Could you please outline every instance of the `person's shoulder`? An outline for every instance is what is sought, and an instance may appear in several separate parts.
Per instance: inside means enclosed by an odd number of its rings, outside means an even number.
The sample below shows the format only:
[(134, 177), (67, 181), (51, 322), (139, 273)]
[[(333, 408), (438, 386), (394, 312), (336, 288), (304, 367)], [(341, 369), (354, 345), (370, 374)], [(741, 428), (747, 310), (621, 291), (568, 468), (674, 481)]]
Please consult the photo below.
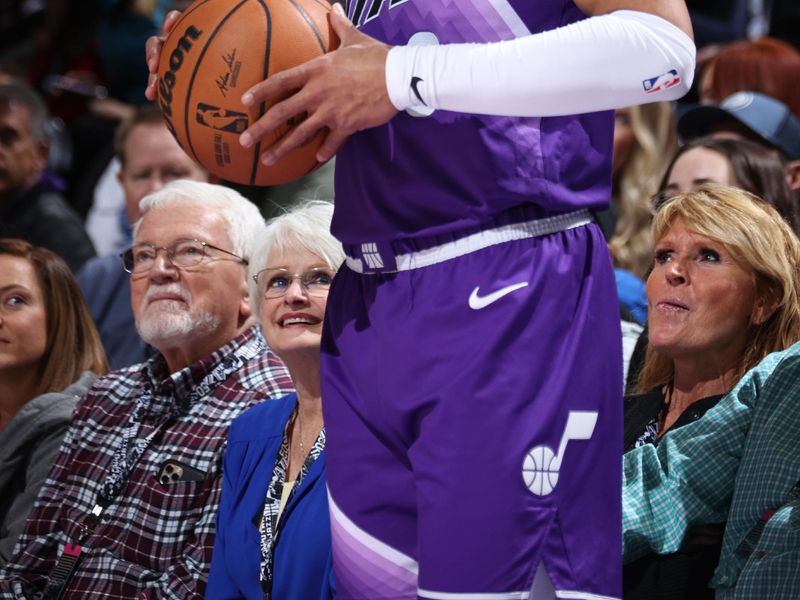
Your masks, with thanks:
[(283, 363), (265, 343), (259, 326), (255, 325), (246, 332), (247, 339), (258, 345), (259, 349), (257, 355), (246, 361), (244, 365), (235, 372), (231, 378), (235, 385), (246, 391), (253, 391), (269, 398), (279, 398), (293, 391), (293, 384)]
[(772, 353), (766, 357), (746, 375), (756, 380), (756, 383), (771, 391), (772, 395), (785, 398), (796, 398), (796, 392), (800, 394), (800, 340), (784, 351)]
[(122, 406), (124, 410), (129, 410), (131, 399), (138, 394), (139, 390), (143, 384), (144, 378), (142, 372), (145, 362), (110, 372), (94, 380), (80, 403), (79, 409), (83, 412), (90, 410), (95, 410), (98, 405), (105, 405), (104, 412), (113, 412), (110, 406), (117, 405)]
[(293, 409), (296, 402), (296, 393), (291, 393), (276, 399), (267, 398), (244, 411), (240, 416), (236, 418), (235, 422), (240, 428), (260, 427), (264, 427), (264, 420), (268, 420), (273, 421), (278, 420), (283, 416), (288, 417)]
[(765, 357), (745, 375), (745, 378), (749, 377), (753, 379), (757, 379), (761, 381), (771, 380), (773, 383), (778, 381), (799, 379), (797, 369), (800, 368), (800, 340), (788, 348), (770, 354)]
[(126, 278), (127, 274), (123, 268), (121, 260), (118, 255), (114, 254), (92, 257), (84, 264), (77, 277), (82, 288), (85, 282), (94, 285), (110, 282), (117, 286), (118, 281)]
[(229, 441), (245, 441), (254, 437), (259, 438), (271, 437), (281, 433), (296, 403), (296, 394), (292, 393), (280, 398), (274, 399), (268, 398), (248, 408), (232, 422)]
[(69, 224), (77, 224), (82, 226), (80, 217), (76, 211), (71, 207), (63, 196), (57, 191), (41, 188), (34, 195), (37, 208), (40, 215), (45, 218), (57, 220)]

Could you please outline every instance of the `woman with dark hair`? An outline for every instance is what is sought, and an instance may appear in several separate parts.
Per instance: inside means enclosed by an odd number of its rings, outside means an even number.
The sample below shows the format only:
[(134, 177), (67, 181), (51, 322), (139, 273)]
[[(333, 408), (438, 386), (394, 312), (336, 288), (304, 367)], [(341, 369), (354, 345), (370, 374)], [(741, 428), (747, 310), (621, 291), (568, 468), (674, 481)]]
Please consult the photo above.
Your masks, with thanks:
[(755, 195), (771, 204), (796, 233), (800, 233), (800, 220), (796, 203), (786, 178), (784, 166), (772, 151), (761, 145), (744, 139), (716, 137), (709, 136), (695, 139), (681, 147), (670, 162), (661, 182), (659, 196), (664, 198), (692, 190), (705, 183), (715, 183), (738, 187)]
[[(625, 452), (646, 444), (658, 445), (665, 433), (698, 420), (738, 383), (742, 376), (768, 354), (791, 346), (800, 336), (800, 241), (770, 205), (740, 189), (710, 184), (665, 200), (657, 209), (652, 228), (655, 243), (654, 264), (647, 281), (649, 340), (636, 394), (625, 398)], [(623, 593), (626, 600), (671, 598), (712, 599), (714, 593), (707, 586), (719, 558), (723, 523), (692, 530), (680, 552), (661, 556), (650, 554), (624, 567)]]
[(51, 251), (33, 246), (22, 240), (0, 239), (0, 565), (7, 562), (30, 509), (57, 453), (77, 399), (83, 396), (96, 378), (108, 370), (102, 345), (78, 286), (69, 268), (63, 260)]

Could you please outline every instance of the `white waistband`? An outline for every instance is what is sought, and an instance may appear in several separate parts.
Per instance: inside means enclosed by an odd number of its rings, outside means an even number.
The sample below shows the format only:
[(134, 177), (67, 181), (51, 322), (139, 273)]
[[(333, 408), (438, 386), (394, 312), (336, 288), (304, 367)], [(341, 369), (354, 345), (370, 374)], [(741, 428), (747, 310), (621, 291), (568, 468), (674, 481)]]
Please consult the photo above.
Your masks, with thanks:
[[(582, 226), (592, 222), (593, 218), (587, 208), (576, 211), (531, 221), (510, 224), (478, 232), (459, 239), (426, 249), (395, 256), (396, 268), (390, 271), (382, 270), (378, 272), (400, 272), (429, 266), (439, 263), (501, 243), (542, 236)], [(347, 256), (345, 262), (350, 269), (359, 273), (371, 272), (369, 268), (365, 269), (361, 258)], [(376, 245), (372, 244), (362, 244), (362, 248), (370, 248), (375, 249)]]

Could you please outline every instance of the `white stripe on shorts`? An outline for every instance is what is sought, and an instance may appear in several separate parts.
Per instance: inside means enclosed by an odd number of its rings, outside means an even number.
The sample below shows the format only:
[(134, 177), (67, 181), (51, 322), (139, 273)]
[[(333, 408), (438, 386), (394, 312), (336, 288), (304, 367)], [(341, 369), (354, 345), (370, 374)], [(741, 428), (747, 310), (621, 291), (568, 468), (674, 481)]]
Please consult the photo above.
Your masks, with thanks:
[[(525, 222), (515, 223), (481, 231), (453, 241), (419, 251), (395, 256), (396, 267), (395, 272), (411, 270), (433, 265), (501, 243), (543, 236), (589, 224), (593, 219), (591, 213), (585, 209)], [(348, 268), (358, 273), (365, 273), (361, 259), (347, 256), (345, 261)]]

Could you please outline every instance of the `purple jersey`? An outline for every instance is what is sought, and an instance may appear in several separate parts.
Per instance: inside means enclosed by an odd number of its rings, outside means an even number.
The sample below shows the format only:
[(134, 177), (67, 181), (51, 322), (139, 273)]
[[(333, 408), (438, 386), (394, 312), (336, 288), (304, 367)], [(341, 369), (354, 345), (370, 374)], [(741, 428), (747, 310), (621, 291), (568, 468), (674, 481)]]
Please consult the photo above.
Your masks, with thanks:
[[(345, 243), (376, 242), (448, 233), (485, 224), (496, 215), (521, 204), (533, 204), (542, 208), (541, 216), (583, 208), (604, 208), (610, 195), (611, 153), (614, 115), (610, 111), (573, 116), (541, 118), (495, 117), (437, 110), (425, 117), (402, 112), (385, 125), (354, 134), (339, 152), (336, 168), (336, 211), (333, 224), (334, 234)], [(500, 41), (556, 28), (586, 17), (574, 4), (560, 0), (445, 0), (437, 3), (424, 0), (348, 0), (348, 17), (366, 34), (393, 45)]]

